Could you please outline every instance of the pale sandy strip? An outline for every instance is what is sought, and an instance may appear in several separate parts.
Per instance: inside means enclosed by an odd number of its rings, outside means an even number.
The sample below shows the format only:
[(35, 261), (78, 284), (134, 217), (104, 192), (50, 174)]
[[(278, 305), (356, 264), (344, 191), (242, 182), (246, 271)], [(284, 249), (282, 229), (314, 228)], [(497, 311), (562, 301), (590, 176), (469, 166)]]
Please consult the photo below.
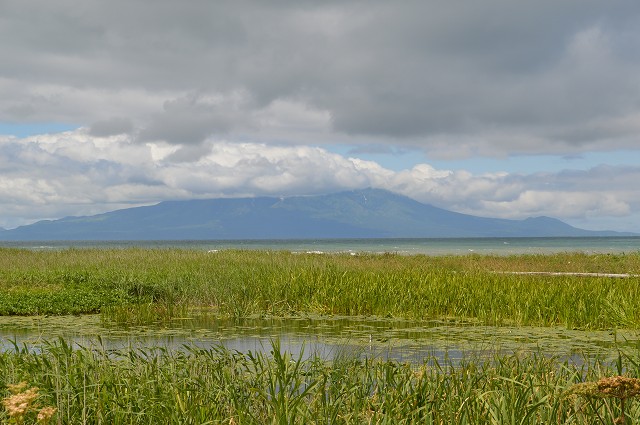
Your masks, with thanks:
[(536, 275), (559, 276), (576, 276), (599, 277), (624, 278), (635, 277), (640, 277), (640, 275), (636, 274), (620, 273), (598, 273), (576, 272), (535, 272), (537, 271), (529, 272), (505, 271), (497, 271), (496, 273), (504, 274), (527, 275)]

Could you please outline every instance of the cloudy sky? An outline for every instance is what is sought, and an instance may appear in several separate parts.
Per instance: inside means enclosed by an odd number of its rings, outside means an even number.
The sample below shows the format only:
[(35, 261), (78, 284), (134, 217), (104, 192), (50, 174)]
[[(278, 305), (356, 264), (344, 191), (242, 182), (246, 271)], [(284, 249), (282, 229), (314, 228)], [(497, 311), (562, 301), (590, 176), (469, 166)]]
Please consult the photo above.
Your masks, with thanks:
[(48, 0), (0, 0), (0, 227), (10, 228), (42, 219), (91, 214), (166, 200), (264, 195), (307, 195), (369, 187), (388, 189), (443, 208), (476, 215), (519, 219), (546, 214), (583, 228), (640, 231), (640, 3), (636, 0), (437, 1), (433, 0), (290, 1)]

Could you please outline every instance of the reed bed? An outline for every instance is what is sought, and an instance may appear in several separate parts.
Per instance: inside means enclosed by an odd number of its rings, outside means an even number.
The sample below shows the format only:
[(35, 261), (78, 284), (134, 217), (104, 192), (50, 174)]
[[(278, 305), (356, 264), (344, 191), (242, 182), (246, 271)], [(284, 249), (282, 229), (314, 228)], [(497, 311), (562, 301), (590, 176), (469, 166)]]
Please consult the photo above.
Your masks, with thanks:
[[(468, 358), (460, 362), (429, 357), (419, 366), (339, 354), (330, 361), (312, 353), (293, 357), (274, 342), (270, 353), (237, 353), (220, 347), (208, 349), (186, 346), (177, 351), (154, 347), (111, 350), (103, 346), (77, 347), (62, 339), (45, 343), (37, 351), (21, 345), (0, 353), (1, 423), (75, 423), (286, 424), (411, 424), (540, 424), (557, 423), (590, 424), (639, 423), (640, 351), (620, 351), (615, 364), (587, 357), (578, 362), (532, 353)], [(315, 254), (266, 251), (230, 251), (210, 252), (169, 249), (76, 249), (42, 252), (0, 248), (0, 314), (79, 314), (98, 311), (106, 323), (136, 325), (182, 317), (198, 311), (221, 316), (243, 317), (255, 315), (285, 316), (311, 314), (403, 317), (413, 319), (457, 319), (492, 325), (562, 325), (572, 328), (595, 329), (640, 328), (640, 254), (590, 255), (574, 253), (547, 255), (488, 256), (430, 256)], [(513, 274), (509, 272), (626, 273), (631, 277)]]
[[(0, 354), (0, 391), (5, 400), (11, 397), (9, 390), (19, 383), (37, 393), (36, 407), (55, 413), (51, 423), (70, 424), (86, 423), (99, 424), (366, 424), (548, 424), (552, 423), (593, 424), (636, 423), (640, 420), (640, 402), (633, 401), (638, 392), (627, 392), (623, 411), (619, 397), (600, 397), (583, 389), (592, 387), (603, 377), (613, 376), (609, 382), (623, 379), (637, 385), (640, 369), (638, 353), (620, 355), (616, 365), (585, 358), (581, 366), (534, 353), (470, 359), (457, 363), (429, 358), (422, 365), (412, 366), (400, 363), (340, 355), (330, 361), (314, 355), (293, 357), (274, 342), (270, 353), (237, 353), (222, 348), (202, 349), (186, 346), (177, 352), (159, 348), (111, 350), (100, 347), (72, 347), (62, 339), (48, 343), (38, 352), (21, 347)], [(6, 410), (0, 413), (0, 422), (10, 420)], [(35, 410), (29, 417), (23, 423), (35, 423)], [(633, 378), (619, 378), (621, 372)]]
[[(544, 255), (490, 256), (406, 256), (391, 254), (299, 254), (287, 252), (230, 250), (212, 253), (171, 249), (123, 249), (119, 250), (77, 249), (43, 252), (2, 248), (0, 252), (0, 315), (73, 314), (101, 312), (105, 320), (117, 323), (146, 322), (187, 314), (190, 309), (206, 309), (213, 314), (240, 317), (255, 315), (289, 316), (309, 313), (327, 315), (389, 316), (416, 319), (454, 318), (492, 325), (562, 325), (573, 329), (640, 328), (640, 277), (640, 254), (589, 255), (576, 253)], [(530, 275), (502, 273), (524, 271), (603, 273), (630, 273), (631, 277), (619, 279), (602, 276)]]

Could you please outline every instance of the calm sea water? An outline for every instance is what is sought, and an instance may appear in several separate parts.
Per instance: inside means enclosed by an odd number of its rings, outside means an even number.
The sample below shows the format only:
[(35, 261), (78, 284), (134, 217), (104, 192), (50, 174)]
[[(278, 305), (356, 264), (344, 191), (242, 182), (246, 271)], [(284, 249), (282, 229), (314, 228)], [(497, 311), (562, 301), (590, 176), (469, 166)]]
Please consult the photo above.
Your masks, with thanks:
[(439, 255), (465, 255), (470, 253), (507, 255), (528, 253), (535, 254), (566, 252), (607, 253), (632, 253), (640, 251), (640, 237), (577, 237), (573, 238), (559, 237), (557, 238), (458, 238), (436, 239), (331, 239), (309, 240), (193, 240), (171, 241), (50, 241), (0, 242), (0, 247), (9, 247), (39, 250), (77, 248), (127, 248), (132, 247), (155, 248), (176, 248), (202, 250), (244, 249), (251, 250), (282, 250), (296, 252), (333, 253), (338, 252), (355, 253), (396, 253), (406, 255), (416, 254)]

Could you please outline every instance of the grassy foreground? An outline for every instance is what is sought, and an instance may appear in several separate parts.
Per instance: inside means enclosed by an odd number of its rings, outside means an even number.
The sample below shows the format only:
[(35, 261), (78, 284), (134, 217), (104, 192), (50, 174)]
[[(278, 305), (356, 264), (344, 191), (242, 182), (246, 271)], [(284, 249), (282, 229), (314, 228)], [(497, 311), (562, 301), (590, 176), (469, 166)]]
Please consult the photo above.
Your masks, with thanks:
[(455, 318), (475, 320), (484, 324), (534, 325), (539, 326), (558, 325), (587, 329), (640, 328), (640, 277), (618, 278), (562, 275), (558, 276), (505, 274), (496, 272), (530, 271), (612, 273), (640, 274), (640, 254), (590, 255), (573, 253), (548, 255), (488, 256), (430, 256), (315, 254), (261, 251), (225, 251), (210, 253), (200, 251), (131, 249), (117, 250), (86, 249), (39, 252), (0, 248), (0, 315), (70, 314), (102, 312), (107, 320), (130, 322), (149, 320), (193, 307), (207, 307), (216, 314), (239, 317), (258, 314), (282, 316), (300, 313), (391, 316), (420, 319)]
[[(16, 347), (16, 351), (0, 353), (0, 388), (6, 409), (0, 413), (0, 421), (12, 423), (36, 423), (36, 415), (46, 410), (49, 416), (38, 423), (80, 424), (341, 424), (595, 424), (636, 423), (640, 418), (640, 402), (633, 401), (640, 391), (640, 379), (617, 377), (622, 369), (635, 377), (640, 373), (637, 356), (620, 356), (618, 367), (591, 360), (582, 367), (537, 355), (495, 357), (489, 360), (469, 360), (458, 366), (430, 359), (418, 369), (394, 362), (379, 362), (346, 357), (327, 362), (313, 356), (303, 360), (281, 352), (276, 342), (271, 354), (245, 354), (219, 349), (186, 348), (178, 353), (155, 349), (112, 351), (103, 349), (73, 348), (60, 341), (47, 345), (40, 354)], [(26, 399), (28, 403), (20, 410), (17, 406)], [(601, 376), (617, 376), (611, 379), (600, 380)]]
[[(281, 351), (276, 341), (271, 353), (237, 353), (222, 348), (169, 351), (159, 348), (111, 350), (101, 347), (73, 347), (63, 340), (45, 343), (39, 352), (20, 347), (0, 353), (0, 423), (183, 424), (489, 424), (594, 424), (639, 423), (640, 415), (640, 351), (620, 353), (616, 365), (586, 357), (581, 364), (533, 353), (468, 359), (460, 363), (430, 358), (422, 366), (337, 355), (331, 362), (315, 356), (295, 358)], [(640, 274), (640, 254), (611, 255), (559, 254), (555, 255), (485, 256), (313, 255), (282, 252), (226, 251), (214, 253), (177, 250), (71, 250), (42, 252), (0, 248), (0, 314), (59, 314), (100, 312), (106, 322), (141, 323), (167, 318), (193, 308), (204, 308), (224, 316), (315, 314), (372, 315), (425, 319), (446, 317), (473, 320), (483, 324), (560, 325), (589, 329), (616, 328), (640, 328), (640, 279), (561, 275), (524, 275), (501, 273), (527, 271)]]

